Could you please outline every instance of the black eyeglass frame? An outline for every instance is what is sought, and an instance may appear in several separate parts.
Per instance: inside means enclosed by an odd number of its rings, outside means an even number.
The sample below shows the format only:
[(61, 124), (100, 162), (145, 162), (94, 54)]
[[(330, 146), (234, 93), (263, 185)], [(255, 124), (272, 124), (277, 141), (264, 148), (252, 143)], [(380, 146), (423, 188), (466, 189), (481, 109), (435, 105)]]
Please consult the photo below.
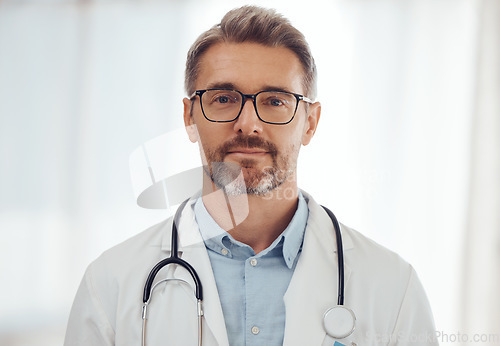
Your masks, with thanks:
[[(211, 89), (196, 90), (190, 97), (191, 102), (195, 97), (195, 96), (199, 96), (200, 102), (200, 106), (205, 119), (211, 122), (222, 123), (226, 123), (235, 121), (239, 117), (247, 99), (251, 99), (254, 106), (255, 111), (259, 120), (263, 122), (268, 124), (279, 125), (285, 125), (290, 123), (294, 119), (300, 100), (312, 104), (313, 102), (312, 100), (303, 95), (298, 94), (290, 92), (275, 90), (266, 90), (260, 91), (255, 94), (245, 94), (237, 90), (231, 89), (225, 89), (213, 88)], [(256, 97), (260, 94), (265, 92), (276, 92), (290, 94), (294, 96), (297, 100), (295, 109), (291, 118), (287, 122), (281, 123), (271, 122), (263, 120), (260, 116), (257, 109), (256, 102)], [(214, 90), (230, 91), (239, 93), (242, 97), (241, 106), (239, 111), (235, 118), (228, 120), (213, 120), (208, 118), (205, 114), (203, 107), (202, 96), (205, 92)]]

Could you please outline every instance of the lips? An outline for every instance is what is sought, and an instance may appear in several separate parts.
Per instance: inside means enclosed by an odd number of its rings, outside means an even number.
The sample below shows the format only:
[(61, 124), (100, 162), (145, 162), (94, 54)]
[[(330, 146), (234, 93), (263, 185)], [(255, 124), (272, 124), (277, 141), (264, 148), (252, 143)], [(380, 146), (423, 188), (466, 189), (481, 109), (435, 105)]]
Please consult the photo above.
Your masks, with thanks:
[(228, 153), (229, 154), (239, 153), (244, 154), (263, 154), (267, 153), (267, 151), (260, 149), (256, 149), (253, 148), (249, 149), (237, 149), (229, 150)]
[(233, 154), (237, 153), (244, 154), (264, 154), (268, 153), (266, 150), (257, 148), (235, 148), (237, 149), (232, 149), (227, 152), (229, 154)]
[(269, 154), (274, 161), (277, 155), (277, 150), (276, 145), (257, 136), (250, 136), (240, 135), (224, 143), (216, 150), (219, 155), (219, 160), (222, 162), (225, 156), (234, 156), (234, 158), (243, 159), (252, 159), (253, 155), (255, 158), (264, 157)]

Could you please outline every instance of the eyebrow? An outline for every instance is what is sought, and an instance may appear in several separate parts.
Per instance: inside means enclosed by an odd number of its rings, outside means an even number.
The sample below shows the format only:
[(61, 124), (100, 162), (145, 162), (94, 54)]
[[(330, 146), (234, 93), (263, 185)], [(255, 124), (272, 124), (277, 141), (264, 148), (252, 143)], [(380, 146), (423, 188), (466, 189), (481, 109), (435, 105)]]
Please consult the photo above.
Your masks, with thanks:
[[(214, 82), (216, 83), (212, 83), (208, 84), (207, 89), (226, 89), (237, 90), (239, 91), (238, 87), (234, 84), (230, 82)], [(270, 85), (266, 85), (260, 90), (258, 91), (274, 91), (287, 92), (292, 93), (290, 90), (284, 87), (274, 86)]]
[(214, 82), (216, 83), (212, 83), (208, 84), (207, 89), (231, 89), (235, 90), (237, 89), (235, 85), (233, 83), (227, 82)]
[(264, 91), (276, 91), (292, 93), (293, 92), (288, 89), (283, 87), (273, 86), (266, 86), (261, 90)]

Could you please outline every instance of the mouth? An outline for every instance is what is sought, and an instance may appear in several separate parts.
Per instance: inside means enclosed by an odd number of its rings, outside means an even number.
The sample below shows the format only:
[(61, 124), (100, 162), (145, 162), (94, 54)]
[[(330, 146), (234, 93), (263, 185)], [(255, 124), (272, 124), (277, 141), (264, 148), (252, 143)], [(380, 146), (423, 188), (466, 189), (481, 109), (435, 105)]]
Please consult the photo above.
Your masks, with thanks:
[(227, 151), (227, 155), (264, 155), (270, 153), (266, 151), (266, 150), (258, 148), (237, 148)]

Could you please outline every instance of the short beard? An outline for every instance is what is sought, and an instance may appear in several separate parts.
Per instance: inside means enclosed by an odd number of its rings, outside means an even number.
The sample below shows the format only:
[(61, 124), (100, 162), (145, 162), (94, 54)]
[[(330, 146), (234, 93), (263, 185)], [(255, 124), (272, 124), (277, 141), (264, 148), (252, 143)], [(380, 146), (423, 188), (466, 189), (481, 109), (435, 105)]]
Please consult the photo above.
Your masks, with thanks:
[[(267, 194), (280, 186), (293, 174), (296, 164), (292, 167), (287, 167), (290, 159), (289, 154), (279, 157), (276, 146), (257, 137), (246, 136), (242, 136), (224, 144), (215, 150), (206, 153), (206, 157), (211, 167), (204, 166), (204, 170), (218, 188), (223, 189), (227, 195), (235, 196), (244, 194), (262, 196)], [(272, 166), (264, 167), (261, 171), (257, 171), (254, 167), (255, 163), (254, 160), (242, 160), (241, 166), (235, 163), (230, 163), (224, 162), (224, 158), (231, 148), (236, 147), (257, 148), (265, 149), (271, 156), (272, 160)]]
[(204, 165), (204, 170), (218, 188), (223, 189), (226, 194), (233, 196), (245, 194), (261, 196), (265, 195), (272, 191), (281, 185), (293, 174), (293, 170), (280, 170), (275, 167), (265, 167), (262, 171), (255, 173), (245, 179), (242, 169), (251, 169), (238, 167), (235, 169), (232, 164), (228, 164), (224, 162), (213, 162), (210, 170)]

